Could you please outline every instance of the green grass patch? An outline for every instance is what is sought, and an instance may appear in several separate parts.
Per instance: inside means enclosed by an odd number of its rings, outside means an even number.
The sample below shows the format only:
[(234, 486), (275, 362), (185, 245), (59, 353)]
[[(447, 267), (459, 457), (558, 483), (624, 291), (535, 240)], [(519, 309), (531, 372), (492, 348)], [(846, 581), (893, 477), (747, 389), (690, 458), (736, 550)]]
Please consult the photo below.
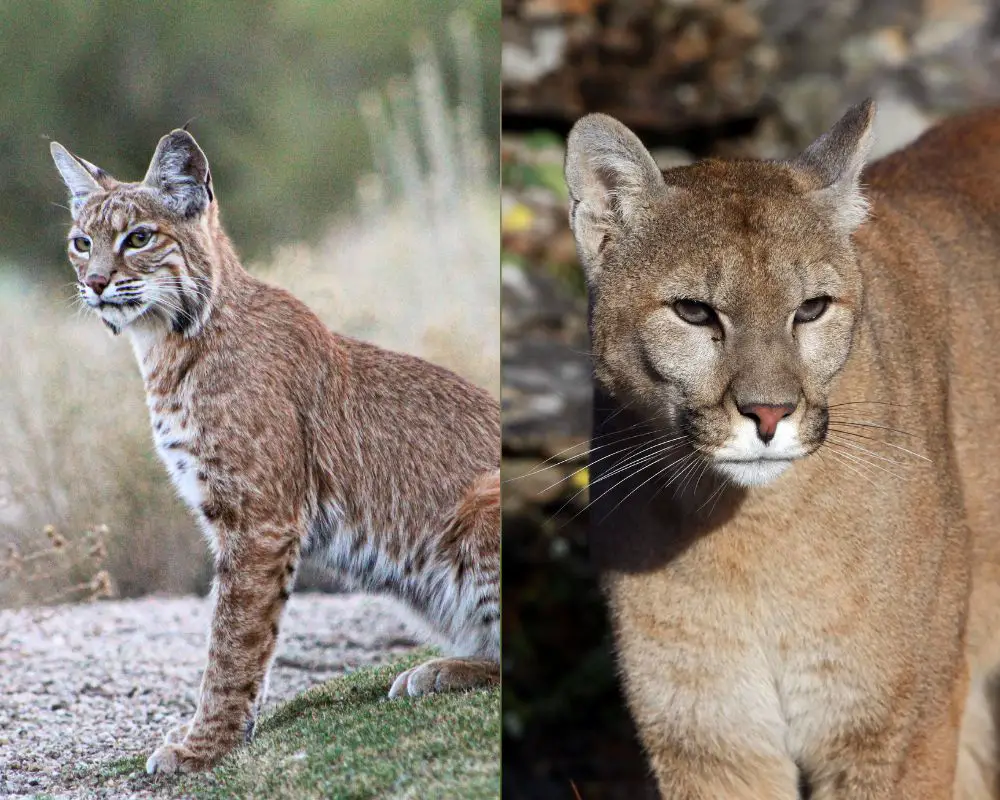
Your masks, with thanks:
[(213, 800), (217, 798), (240, 798), (361, 800), (367, 798), (498, 798), (500, 793), (500, 690), (434, 695), (425, 698), (387, 701), (387, 690), (397, 673), (429, 657), (425, 650), (385, 666), (364, 669), (315, 687), (261, 717), (253, 742), (225, 758), (211, 773), (173, 778), (149, 778), (143, 775), (145, 756), (121, 759), (99, 766), (99, 776), (119, 784), (120, 776), (130, 774), (126, 784), (133, 789), (158, 789), (164, 795)]
[(111, 780), (140, 773), (145, 774), (145, 765), (149, 754), (138, 754), (131, 756), (125, 757), (101, 764), (97, 770), (97, 777), (104, 780)]

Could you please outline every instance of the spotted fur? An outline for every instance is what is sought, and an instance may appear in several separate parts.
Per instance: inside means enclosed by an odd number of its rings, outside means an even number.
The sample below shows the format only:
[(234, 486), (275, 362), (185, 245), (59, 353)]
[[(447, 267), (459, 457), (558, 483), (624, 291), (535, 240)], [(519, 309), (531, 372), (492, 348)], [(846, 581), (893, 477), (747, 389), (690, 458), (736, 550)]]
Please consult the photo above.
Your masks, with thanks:
[(253, 278), (242, 268), (221, 225), (207, 160), (190, 134), (177, 130), (162, 139), (143, 182), (125, 184), (53, 143), (53, 157), (70, 191), (73, 217), (68, 246), (82, 301), (96, 311), (111, 331), (129, 335), (145, 384), (155, 446), (179, 495), (194, 512), (215, 556), (214, 611), (208, 660), (194, 720), (171, 733), (146, 764), (150, 773), (205, 769), (252, 733), (254, 716), (262, 701), (283, 613), (301, 558), (314, 558), (366, 590), (395, 596), (423, 618), (451, 652), (399, 676), (391, 688), (390, 697), (480, 686), (499, 682), (499, 409), (487, 393), (441, 367), (329, 332), (304, 305), (287, 293)]

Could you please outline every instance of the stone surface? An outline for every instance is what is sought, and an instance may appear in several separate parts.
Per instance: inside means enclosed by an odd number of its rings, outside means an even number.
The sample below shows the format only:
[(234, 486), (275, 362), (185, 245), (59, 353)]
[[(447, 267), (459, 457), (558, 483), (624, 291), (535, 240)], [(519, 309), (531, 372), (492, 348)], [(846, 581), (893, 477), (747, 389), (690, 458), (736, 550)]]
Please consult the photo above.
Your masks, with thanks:
[(761, 122), (776, 119), (780, 124), (779, 148), (775, 148), (773, 125), (755, 152), (765, 156), (791, 152), (821, 133), (843, 109), (871, 95), (883, 101), (890, 118), (882, 127), (891, 143), (907, 141), (917, 119), (930, 121), (957, 109), (984, 104), (1000, 99), (1000, 7), (983, 0), (709, 0), (503, 0), (503, 104), (507, 119), (540, 120), (567, 126), (587, 111), (608, 112), (635, 128), (668, 136), (740, 123), (749, 125), (751, 143)]
[[(42, 793), (63, 798), (134, 798), (140, 795), (127, 788), (118, 789), (95, 777), (101, 764), (129, 756), (152, 753), (168, 730), (192, 717), (206, 655), (211, 606), (209, 599), (190, 597), (150, 597), (139, 599), (0, 612), (0, 799)], [(390, 601), (367, 596), (295, 593), (284, 617), (276, 662), (271, 674), (267, 708), (290, 698), (314, 684), (410, 650), (416, 644)], [(167, 785), (140, 794), (144, 797), (175, 796)]]

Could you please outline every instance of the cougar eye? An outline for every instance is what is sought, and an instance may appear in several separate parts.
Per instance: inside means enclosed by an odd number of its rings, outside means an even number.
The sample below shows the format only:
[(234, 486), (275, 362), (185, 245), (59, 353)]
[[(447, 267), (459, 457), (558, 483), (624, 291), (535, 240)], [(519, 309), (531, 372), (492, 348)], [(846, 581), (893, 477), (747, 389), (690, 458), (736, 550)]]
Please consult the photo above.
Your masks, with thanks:
[(71, 238), (71, 246), (76, 252), (83, 253), (89, 253), (91, 248), (91, 241), (86, 236), (79, 236)]
[(151, 239), (153, 235), (151, 231), (140, 228), (130, 233), (124, 242), (124, 247), (132, 249), (137, 249), (145, 246)]
[(823, 296), (807, 300), (800, 305), (796, 311), (794, 317), (795, 323), (804, 323), (814, 321), (824, 314), (830, 302), (830, 297)]
[(674, 302), (673, 309), (678, 316), (684, 321), (692, 325), (702, 326), (716, 323), (717, 317), (713, 309), (707, 304), (697, 301), (682, 299)]

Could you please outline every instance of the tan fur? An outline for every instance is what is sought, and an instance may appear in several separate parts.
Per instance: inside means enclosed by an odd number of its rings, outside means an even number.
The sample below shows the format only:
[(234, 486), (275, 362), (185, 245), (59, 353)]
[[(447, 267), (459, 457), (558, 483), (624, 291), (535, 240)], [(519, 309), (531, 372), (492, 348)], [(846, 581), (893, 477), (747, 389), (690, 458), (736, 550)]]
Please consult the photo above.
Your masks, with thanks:
[[(953, 119), (859, 175), (869, 136), (872, 107), (855, 108), (800, 158), (788, 163), (706, 161), (660, 175), (632, 133), (608, 117), (587, 117), (571, 133), (567, 159), (574, 231), (591, 286), (593, 343), (601, 400), (594, 430), (613, 457), (591, 461), (592, 549), (604, 576), (627, 696), (663, 796), (680, 800), (799, 798), (801, 784), (813, 800), (998, 798), (996, 666), (1000, 657), (1000, 543), (996, 519), (1000, 473), (1000, 367), (996, 345), (1000, 330), (1000, 111)], [(793, 404), (772, 442), (756, 441), (752, 404)], [(679, 300), (704, 302), (715, 314), (707, 325), (689, 324)], [(807, 300), (829, 295), (827, 310), (813, 321), (793, 321)]]
[(84, 302), (95, 308), (112, 331), (129, 334), (145, 383), (155, 442), (181, 496), (191, 506), (216, 555), (215, 606), (207, 667), (194, 720), (171, 733), (147, 763), (151, 773), (205, 769), (251, 734), (278, 636), (280, 619), (302, 557), (316, 558), (366, 590), (389, 593), (409, 604), (439, 635), (451, 654), (403, 674), (391, 688), (393, 697), (499, 682), (499, 410), (488, 394), (441, 367), (329, 332), (303, 304), (284, 291), (258, 281), (243, 270), (221, 226), (207, 161), (189, 134), (177, 130), (163, 139), (142, 184), (121, 183), (54, 144), (53, 154), (72, 196), (74, 219), (69, 246)]

